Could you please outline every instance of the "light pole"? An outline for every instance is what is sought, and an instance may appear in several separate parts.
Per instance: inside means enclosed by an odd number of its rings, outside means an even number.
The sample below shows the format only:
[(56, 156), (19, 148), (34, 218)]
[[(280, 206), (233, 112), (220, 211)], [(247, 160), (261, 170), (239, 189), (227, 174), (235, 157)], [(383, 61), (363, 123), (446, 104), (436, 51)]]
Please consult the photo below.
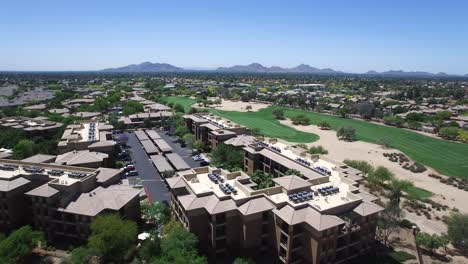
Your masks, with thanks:
[(420, 264), (424, 264), (423, 258), (421, 252), (421, 251), (417, 242), (416, 237), (418, 231), (416, 226), (412, 226), (412, 233), (414, 237), (416, 249), (418, 257), (418, 260)]

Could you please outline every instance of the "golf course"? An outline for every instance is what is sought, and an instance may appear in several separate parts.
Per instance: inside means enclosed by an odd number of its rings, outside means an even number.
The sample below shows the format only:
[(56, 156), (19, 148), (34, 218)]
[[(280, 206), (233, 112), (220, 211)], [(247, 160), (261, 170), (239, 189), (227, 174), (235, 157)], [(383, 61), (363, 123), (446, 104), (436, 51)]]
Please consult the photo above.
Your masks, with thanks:
[[(400, 150), (416, 161), (433, 168), (443, 174), (463, 178), (468, 178), (468, 144), (458, 143), (430, 137), (422, 135), (418, 133), (399, 128), (380, 125), (364, 121), (354, 119), (342, 118), (335, 116), (296, 109), (281, 108), (284, 110), (285, 117), (290, 118), (300, 114), (305, 115), (310, 118), (311, 124), (317, 124), (321, 121), (327, 121), (334, 131), (343, 126), (350, 126), (356, 129), (356, 139), (377, 144), (383, 139), (390, 143), (391, 147)], [(315, 141), (319, 139), (318, 135), (299, 131), (282, 124), (274, 118), (273, 111), (277, 106), (273, 106), (254, 112), (240, 112), (211, 109), (209, 111), (220, 116), (231, 120), (235, 122), (253, 129), (257, 129), (260, 133), (268, 137), (277, 137), (292, 142), (302, 143)], [(178, 103), (188, 109), (196, 101), (189, 98), (179, 97), (166, 97), (166, 102)]]

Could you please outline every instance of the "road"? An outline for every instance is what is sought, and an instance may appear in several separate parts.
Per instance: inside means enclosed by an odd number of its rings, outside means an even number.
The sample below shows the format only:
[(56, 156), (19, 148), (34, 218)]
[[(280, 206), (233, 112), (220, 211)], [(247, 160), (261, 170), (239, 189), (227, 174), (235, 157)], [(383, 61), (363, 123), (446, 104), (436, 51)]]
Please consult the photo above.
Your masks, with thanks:
[(139, 141), (136, 137), (134, 133), (125, 133), (128, 137), (127, 145), (130, 146), (132, 160), (135, 161), (135, 167), (138, 172), (145, 190), (150, 197), (152, 201), (168, 201), (169, 199), (168, 189), (167, 188), (164, 181), (152, 163), (145, 151), (142, 147)]
[(200, 162), (193, 161), (192, 158), (192, 152), (193, 151), (188, 148), (182, 148), (179, 143), (174, 143), (173, 140), (176, 139), (172, 137), (164, 134), (165, 133), (157, 129), (157, 131), (162, 138), (173, 148), (174, 152), (181, 156), (188, 165), (193, 168), (195, 167), (199, 167), (200, 166)]
[[(127, 145), (130, 147), (132, 160), (135, 161), (135, 167), (138, 172), (145, 190), (150, 197), (152, 201), (168, 201), (169, 199), (168, 189), (163, 179), (156, 169), (134, 133), (125, 133), (128, 137)], [(187, 148), (182, 148), (179, 143), (174, 143), (172, 138), (160, 131), (158, 131), (162, 138), (173, 148), (173, 152), (179, 154), (192, 168), (200, 166), (200, 162), (192, 161), (192, 151)]]

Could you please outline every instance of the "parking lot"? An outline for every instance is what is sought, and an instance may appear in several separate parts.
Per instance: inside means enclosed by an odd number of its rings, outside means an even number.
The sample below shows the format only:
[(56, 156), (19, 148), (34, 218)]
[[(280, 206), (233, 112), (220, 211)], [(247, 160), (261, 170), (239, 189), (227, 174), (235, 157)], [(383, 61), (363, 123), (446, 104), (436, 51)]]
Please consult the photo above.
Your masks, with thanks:
[[(145, 191), (152, 201), (167, 201), (169, 198), (167, 186), (159, 173), (154, 166), (134, 133), (129, 133), (124, 133), (128, 136), (128, 140), (127, 144), (131, 153), (132, 160), (135, 162), (135, 167), (138, 173)], [(192, 152), (190, 149), (181, 147), (179, 143), (172, 142), (175, 139), (167, 135), (160, 131), (158, 131), (162, 138), (173, 148), (174, 152), (178, 154), (192, 167), (196, 167), (200, 166), (200, 162), (193, 161), (191, 157)]]

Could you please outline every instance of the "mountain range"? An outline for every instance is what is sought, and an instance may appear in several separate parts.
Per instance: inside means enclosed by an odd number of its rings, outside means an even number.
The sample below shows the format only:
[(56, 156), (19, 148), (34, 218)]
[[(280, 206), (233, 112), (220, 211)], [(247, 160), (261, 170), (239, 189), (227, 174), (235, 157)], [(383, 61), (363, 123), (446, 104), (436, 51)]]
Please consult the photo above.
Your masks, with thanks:
[[(331, 74), (335, 75), (346, 74), (356, 74), (354, 73), (348, 73), (328, 68), (321, 69), (304, 64), (301, 64), (295, 67), (289, 68), (285, 68), (276, 66), (266, 67), (258, 63), (253, 63), (246, 65), (237, 65), (229, 67), (221, 67), (214, 69), (186, 69), (165, 63), (158, 63), (144, 62), (140, 64), (133, 64), (126, 66), (115, 68), (111, 68), (100, 70), (101, 72), (120, 73), (162, 73), (179, 72), (202, 71), (233, 73), (280, 73), (313, 74)], [(433, 73), (420, 71), (413, 71), (392, 70), (381, 72), (373, 71), (369, 71), (365, 73), (361, 73), (361, 75), (372, 76), (404, 77), (440, 77), (461, 76), (459, 75), (453, 75), (441, 72), (437, 73)], [(462, 77), (468, 77), (468, 74), (467, 74)]]
[(158, 63), (144, 62), (140, 64), (133, 64), (121, 67), (115, 68), (111, 68), (100, 70), (103, 72), (110, 72), (123, 73), (128, 72), (132, 73), (143, 72), (177, 72), (184, 71), (184, 69), (165, 63)]

